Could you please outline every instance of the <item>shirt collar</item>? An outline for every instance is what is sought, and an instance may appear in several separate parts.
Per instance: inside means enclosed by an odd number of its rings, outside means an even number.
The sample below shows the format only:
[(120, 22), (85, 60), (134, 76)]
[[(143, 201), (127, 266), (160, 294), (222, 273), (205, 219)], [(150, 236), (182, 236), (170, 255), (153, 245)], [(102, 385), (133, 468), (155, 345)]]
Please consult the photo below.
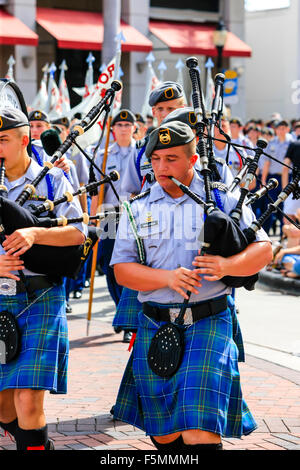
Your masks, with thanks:
[(42, 170), (43, 168), (39, 165), (31, 158), (31, 162), (26, 172), (26, 173), (16, 180), (9, 183), (9, 187), (13, 188), (16, 186), (22, 185), (26, 182), (27, 184), (27, 182), (31, 183), (38, 175)]

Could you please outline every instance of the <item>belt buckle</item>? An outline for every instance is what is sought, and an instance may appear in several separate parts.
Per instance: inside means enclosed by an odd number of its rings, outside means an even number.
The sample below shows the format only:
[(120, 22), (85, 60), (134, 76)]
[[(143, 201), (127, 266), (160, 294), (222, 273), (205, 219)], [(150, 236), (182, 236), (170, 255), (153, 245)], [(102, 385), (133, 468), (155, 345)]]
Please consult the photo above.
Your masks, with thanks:
[(0, 279), (0, 295), (15, 296), (17, 293), (17, 284), (16, 280), (8, 278), (4, 278)]
[[(187, 308), (184, 316), (184, 320), (183, 324), (186, 326), (192, 325), (193, 323), (193, 319), (192, 310), (191, 308)], [(179, 308), (169, 308), (170, 321), (173, 323), (174, 323), (179, 314), (181, 309)]]

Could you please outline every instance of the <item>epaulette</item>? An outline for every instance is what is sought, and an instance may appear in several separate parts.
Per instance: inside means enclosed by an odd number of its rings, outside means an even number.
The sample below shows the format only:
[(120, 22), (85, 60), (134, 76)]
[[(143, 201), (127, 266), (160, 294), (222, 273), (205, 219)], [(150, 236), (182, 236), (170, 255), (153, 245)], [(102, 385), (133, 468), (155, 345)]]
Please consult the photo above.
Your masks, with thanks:
[(147, 136), (146, 136), (142, 139), (136, 142), (136, 147), (137, 149), (141, 149), (143, 146), (147, 145), (149, 138), (148, 134)]
[(224, 159), (219, 157), (214, 157), (215, 161), (220, 164), (223, 165), (226, 163)]
[(224, 183), (216, 181), (217, 182), (211, 182), (210, 187), (211, 185), (211, 189), (218, 189), (223, 192), (227, 192), (228, 190), (228, 188)]
[(151, 190), (151, 188), (148, 188), (148, 189), (141, 193), (137, 195), (132, 198), (130, 198), (129, 202), (131, 203), (144, 197), (148, 195), (149, 195), (149, 194)]

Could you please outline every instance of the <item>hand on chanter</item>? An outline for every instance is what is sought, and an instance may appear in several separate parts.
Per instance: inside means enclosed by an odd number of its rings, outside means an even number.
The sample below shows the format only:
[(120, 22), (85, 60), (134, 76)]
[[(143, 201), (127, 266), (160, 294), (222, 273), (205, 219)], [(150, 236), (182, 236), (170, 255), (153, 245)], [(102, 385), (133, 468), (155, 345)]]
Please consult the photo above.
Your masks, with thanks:
[(197, 295), (199, 293), (196, 287), (202, 288), (201, 280), (199, 276), (199, 270), (195, 269), (196, 270), (192, 270), (182, 267), (169, 271), (168, 286), (177, 292), (186, 299), (189, 298), (185, 291), (186, 290)]
[(18, 257), (9, 255), (5, 254), (7, 255), (0, 255), (0, 277), (10, 278), (15, 280), (18, 281), (21, 279), (13, 273), (13, 271), (17, 271), (25, 269), (24, 268), (24, 262)]
[(227, 270), (229, 261), (228, 259), (220, 256), (212, 255), (207, 255), (201, 256), (200, 254), (194, 258), (193, 265), (198, 268), (198, 272), (202, 275), (204, 275), (203, 278), (208, 281), (215, 281), (219, 280), (228, 274)]

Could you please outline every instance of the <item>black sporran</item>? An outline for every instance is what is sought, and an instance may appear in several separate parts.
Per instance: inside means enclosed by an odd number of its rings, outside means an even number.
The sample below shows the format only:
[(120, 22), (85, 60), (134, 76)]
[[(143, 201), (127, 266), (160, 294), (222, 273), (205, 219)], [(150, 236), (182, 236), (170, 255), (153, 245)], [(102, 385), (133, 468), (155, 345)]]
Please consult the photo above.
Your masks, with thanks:
[(153, 338), (150, 345), (147, 358), (149, 366), (154, 373), (160, 377), (169, 378), (173, 376), (179, 368), (182, 359), (184, 346), (183, 329), (172, 323), (168, 323), (159, 328), (159, 329)]
[(13, 314), (7, 311), (2, 311), (0, 314), (0, 364), (6, 364), (10, 362), (15, 359), (20, 349), (21, 337), (17, 321)]

